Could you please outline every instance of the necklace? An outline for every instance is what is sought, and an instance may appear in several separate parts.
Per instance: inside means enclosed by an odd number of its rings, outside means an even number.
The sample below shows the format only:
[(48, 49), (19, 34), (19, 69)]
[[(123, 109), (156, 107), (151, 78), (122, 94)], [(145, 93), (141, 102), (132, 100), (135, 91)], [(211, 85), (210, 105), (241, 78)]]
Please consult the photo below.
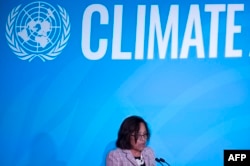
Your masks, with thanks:
[(144, 160), (142, 156), (142, 155), (138, 158), (136, 158), (136, 161), (139, 166), (143, 165), (144, 164)]

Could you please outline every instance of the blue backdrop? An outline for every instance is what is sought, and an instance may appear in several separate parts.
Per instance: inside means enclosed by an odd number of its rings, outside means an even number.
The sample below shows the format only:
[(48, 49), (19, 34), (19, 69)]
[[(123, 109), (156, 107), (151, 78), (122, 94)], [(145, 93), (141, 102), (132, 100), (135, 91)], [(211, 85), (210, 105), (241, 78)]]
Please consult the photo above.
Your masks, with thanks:
[(165, 158), (171, 165), (182, 166), (223, 165), (223, 149), (250, 149), (250, 111), (250, 65), (249, 48), (250, 38), (249, 29), (250, 5), (248, 1), (230, 0), (203, 1), (189, 0), (184, 2), (180, 0), (128, 1), (117, 0), (113, 1), (95, 0), (76, 1), (62, 0), (47, 1), (13, 0), (0, 0), (0, 37), (1, 41), (0, 70), (0, 166), (46, 165), (61, 166), (92, 165), (105, 165), (105, 154), (113, 148), (119, 126), (123, 119), (130, 115), (138, 115), (144, 117), (149, 124), (152, 134), (149, 144), (154, 150), (157, 157)]

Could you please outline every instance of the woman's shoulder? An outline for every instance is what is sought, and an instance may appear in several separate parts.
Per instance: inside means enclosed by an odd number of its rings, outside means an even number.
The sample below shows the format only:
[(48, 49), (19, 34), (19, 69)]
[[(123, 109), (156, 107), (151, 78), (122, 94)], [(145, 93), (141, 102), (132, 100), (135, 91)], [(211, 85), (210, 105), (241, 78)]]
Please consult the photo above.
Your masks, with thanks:
[(113, 156), (111, 155), (116, 155), (126, 153), (126, 150), (120, 149), (121, 148), (117, 148), (112, 150), (109, 152), (109, 155)]
[(154, 150), (150, 147), (145, 147), (143, 151), (143, 153), (148, 154), (154, 156)]
[(111, 149), (110, 153), (122, 152), (124, 150), (120, 148), (116, 148), (112, 150)]
[(148, 151), (153, 152), (153, 149), (152, 148), (147, 146), (147, 147), (144, 148), (144, 151)]

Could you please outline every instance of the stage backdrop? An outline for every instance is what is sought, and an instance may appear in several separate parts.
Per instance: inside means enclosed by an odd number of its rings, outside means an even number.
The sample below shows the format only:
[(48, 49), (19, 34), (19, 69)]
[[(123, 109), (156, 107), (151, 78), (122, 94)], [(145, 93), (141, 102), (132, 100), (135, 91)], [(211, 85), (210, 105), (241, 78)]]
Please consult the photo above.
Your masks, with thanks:
[(0, 7), (0, 111), (0, 166), (7, 166), (68, 166), (105, 165), (105, 157), (108, 151), (114, 148), (119, 126), (123, 119), (130, 115), (141, 115), (149, 124), (152, 135), (149, 146), (153, 148), (157, 157), (162, 157), (174, 166), (190, 166), (223, 165), (223, 149), (250, 149), (250, 59), (249, 55), (250, 32), (250, 2), (241, 0), (212, 0), (196, 1), (170, 0), (132, 1), (116, 0), (112, 1), (96, 0), (49, 0), (45, 1), (15, 0), (0, 0)]

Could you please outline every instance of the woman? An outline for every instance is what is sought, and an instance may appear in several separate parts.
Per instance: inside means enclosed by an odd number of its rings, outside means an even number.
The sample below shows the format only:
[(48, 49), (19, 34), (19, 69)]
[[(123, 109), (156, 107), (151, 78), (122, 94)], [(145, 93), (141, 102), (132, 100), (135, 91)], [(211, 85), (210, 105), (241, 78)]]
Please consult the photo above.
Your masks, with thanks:
[(118, 137), (116, 143), (117, 148), (109, 153), (106, 159), (106, 166), (155, 166), (155, 158), (153, 150), (151, 148), (147, 147), (147, 142), (149, 141), (150, 135), (150, 134), (147, 123), (144, 120), (144, 119), (138, 116), (130, 116), (123, 121), (121, 125), (118, 133)]

